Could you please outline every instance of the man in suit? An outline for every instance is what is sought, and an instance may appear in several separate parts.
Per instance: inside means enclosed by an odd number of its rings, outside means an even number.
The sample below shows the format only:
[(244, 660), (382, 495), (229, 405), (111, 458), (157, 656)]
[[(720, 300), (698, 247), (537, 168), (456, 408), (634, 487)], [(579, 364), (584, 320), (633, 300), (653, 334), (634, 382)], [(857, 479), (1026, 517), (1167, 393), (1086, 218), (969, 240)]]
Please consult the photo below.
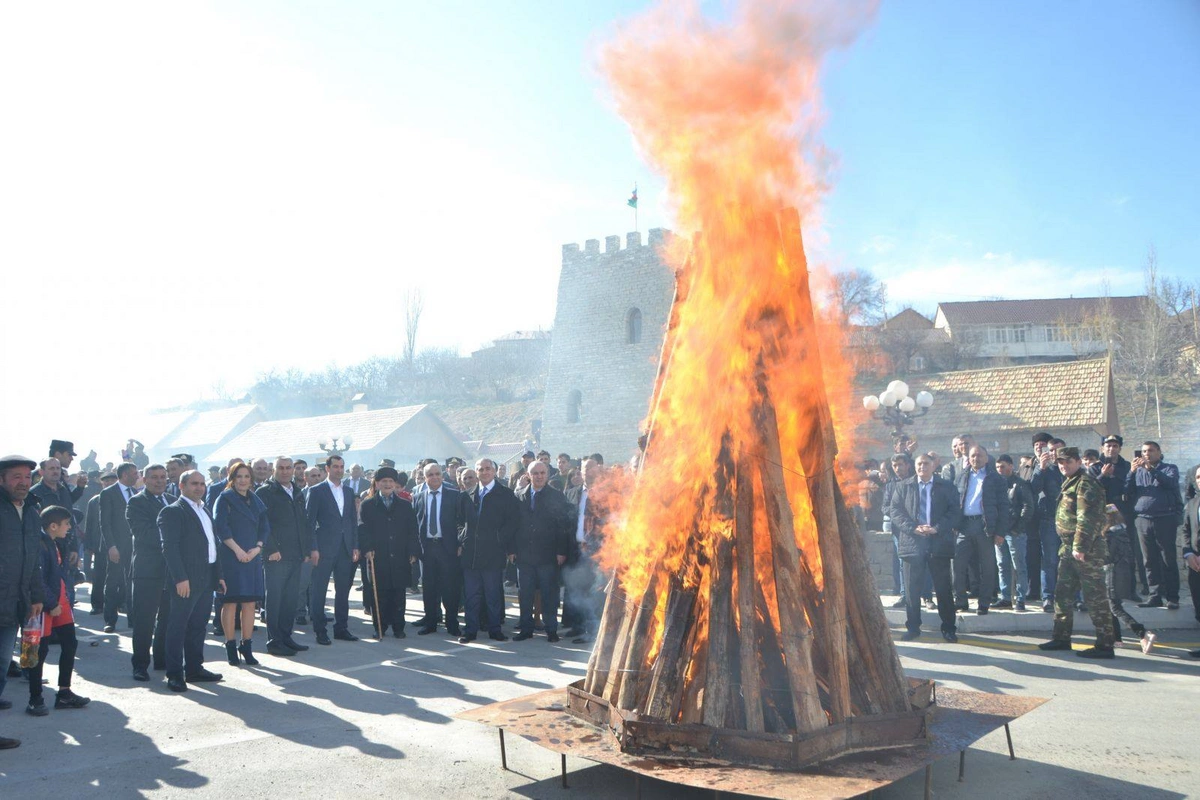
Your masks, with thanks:
[(501, 629), (503, 614), (503, 570), (513, 549), (516, 532), (520, 524), (520, 509), (513, 491), (499, 482), (495, 462), (485, 458), (475, 464), (480, 483), (472, 494), (460, 493), (460, 531), (458, 535), (466, 601), (465, 629), (459, 641), (464, 644), (475, 640), (479, 629), (481, 605), (486, 602), (489, 637), (497, 641), (507, 640)]
[(171, 583), (167, 591), (171, 598), (165, 645), (166, 677), (168, 687), (175, 692), (187, 691), (187, 683), (220, 681), (222, 676), (203, 667), (205, 629), (214, 589), (224, 593), (226, 589), (217, 555), (217, 543), (210, 514), (204, 506), (205, 484), (203, 475), (192, 469), (180, 476), (181, 498), (162, 510), (158, 519), (163, 558)]
[(346, 478), (345, 483), (356, 497), (360, 496), (368, 490), (370, 486), (370, 480), (365, 477), (362, 465), (356, 463), (350, 466), (350, 476)]
[(293, 636), (302, 564), (311, 559), (312, 535), (301, 491), (293, 484), (293, 460), (283, 456), (276, 458), (273, 477), (255, 491), (267, 507), (269, 533), (264, 544), (266, 591), (265, 605), (268, 631), (267, 651), (273, 655), (292, 656), (308, 647), (295, 642)]
[(185, 463), (180, 457), (173, 457), (166, 462), (167, 482), (165, 493), (170, 500), (168, 502), (173, 502), (180, 497), (178, 484), (179, 478), (185, 470)]
[[(87, 576), (90, 581), (91, 615), (99, 615), (103, 613), (104, 601), (104, 588), (106, 580), (108, 558), (102, 545), (102, 533), (100, 521), (100, 494), (98, 493), (88, 500), (85, 515), (84, 530), (85, 562), (84, 567), (88, 572)], [(115, 484), (117, 479), (115, 472), (103, 472), (100, 477), (102, 491)]]
[(134, 487), (138, 478), (138, 469), (133, 463), (124, 462), (117, 467), (117, 483), (100, 493), (100, 525), (102, 533), (101, 551), (108, 560), (104, 593), (104, 632), (115, 633), (119, 607), (124, 606), (129, 624), (132, 602), (131, 582), (132, 534), (126, 515), (126, 506), (135, 494)]
[(976, 569), (980, 577), (977, 589), (977, 613), (982, 616), (988, 613), (998, 581), (998, 567), (995, 547), (1005, 543), (1009, 527), (1009, 505), (1006, 483), (991, 464), (987, 450), (979, 444), (971, 446), (968, 452), (968, 467), (959, 474), (957, 487), (961, 500), (962, 514), (959, 521), (954, 556), (954, 587), (957, 610), (968, 610), (967, 581), (969, 567)]
[(604, 523), (601, 506), (592, 496), (603, 475), (604, 468), (603, 461), (594, 454), (584, 460), (581, 466), (584, 484), (568, 489), (567, 498), (574, 507), (572, 525), (574, 532), (572, 547), (562, 571), (562, 581), (565, 587), (563, 624), (571, 626), (566, 635), (573, 637), (572, 643), (585, 644), (594, 630), (604, 601), (603, 589), (594, 560), (602, 544)]
[(517, 532), (514, 558), (518, 572), (520, 615), (519, 632), (514, 638), (517, 642), (533, 637), (535, 594), (541, 592), (544, 623), (548, 641), (552, 643), (559, 641), (557, 631), (560, 588), (559, 569), (567, 560), (574, 532), (574, 508), (562, 493), (549, 486), (549, 466), (538, 459), (529, 468), (530, 485), (515, 493), (521, 510), (521, 521)]
[[(1182, 556), (1187, 568), (1188, 585), (1193, 602), (1193, 612), (1200, 623), (1200, 467), (1196, 467), (1186, 482), (1188, 487), (1186, 493), (1188, 497), (1185, 505), (1183, 521), (1181, 528), (1183, 541)], [(1189, 651), (1191, 658), (1200, 658), (1200, 649)]]
[(458, 619), (459, 606), (462, 589), (462, 567), (458, 558), (459, 492), (444, 482), (443, 470), (436, 462), (424, 467), (424, 481), (413, 495), (413, 504), (417, 518), (422, 564), (422, 588), (425, 614), (422, 627), (417, 631), (420, 636), (434, 633), (444, 611), (444, 621), (447, 632), (456, 637), (461, 636)]
[(331, 644), (328, 634), (325, 606), (330, 576), (334, 578), (334, 638), (346, 641), (355, 641), (359, 638), (348, 631), (349, 598), (355, 567), (359, 558), (355, 496), (343, 481), (345, 466), (342, 457), (330, 454), (325, 461), (327, 479), (309, 488), (306, 503), (306, 511), (313, 530), (313, 549), (310, 555), (313, 566), (311, 580), (310, 611), (317, 643), (322, 646)]
[(133, 497), (126, 507), (126, 516), (132, 535), (132, 599), (128, 610), (132, 626), (132, 677), (138, 681), (148, 681), (152, 654), (154, 670), (165, 670), (165, 638), (170, 606), (170, 594), (164, 589), (166, 576), (158, 524), (159, 513), (173, 500), (165, 492), (169, 474), (163, 465), (152, 464), (144, 472), (144, 490)]
[(920, 592), (914, 589), (923, 585), (928, 576), (932, 579), (943, 637), (947, 642), (957, 642), (956, 619), (952, 589), (951, 560), (955, 552), (955, 531), (961, 512), (957, 490), (951, 483), (934, 475), (934, 459), (923, 453), (915, 461), (916, 475), (903, 481), (891, 495), (887, 511), (894, 531), (898, 537), (898, 549), (903, 565), (905, 585), (910, 588), (906, 595), (906, 632), (901, 638), (908, 642), (919, 637), (921, 625)]

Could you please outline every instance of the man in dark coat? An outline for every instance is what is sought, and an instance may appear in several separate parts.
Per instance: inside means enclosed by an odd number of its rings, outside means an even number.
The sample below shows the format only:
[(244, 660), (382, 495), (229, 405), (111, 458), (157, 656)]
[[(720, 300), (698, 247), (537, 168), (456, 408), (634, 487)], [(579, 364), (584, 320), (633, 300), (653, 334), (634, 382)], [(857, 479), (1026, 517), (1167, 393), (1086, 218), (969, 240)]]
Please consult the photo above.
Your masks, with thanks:
[(217, 543), (211, 516), (203, 504), (205, 493), (204, 477), (197, 471), (191, 469), (180, 477), (181, 498), (160, 512), (158, 521), (164, 561), (170, 581), (167, 590), (171, 597), (166, 640), (166, 675), (168, 687), (175, 692), (187, 691), (187, 683), (220, 681), (222, 676), (203, 667), (205, 629), (214, 590), (224, 593), (226, 589), (217, 555)]
[(417, 519), (422, 565), (422, 589), (425, 614), (422, 627), (418, 631), (419, 636), (434, 633), (444, 611), (444, 621), (447, 632), (456, 637), (461, 636), (458, 617), (462, 584), (462, 567), (458, 554), (458, 535), (460, 503), (460, 492), (444, 482), (442, 468), (436, 462), (424, 466), (424, 479), (413, 495), (413, 504)]
[[(955, 551), (955, 530), (961, 514), (958, 493), (953, 485), (939, 477), (934, 477), (934, 460), (924, 453), (916, 458), (915, 466), (917, 475), (902, 482), (892, 494), (887, 511), (894, 531), (898, 537), (898, 550), (903, 563), (905, 586), (918, 587), (924, 584), (927, 575), (931, 577), (935, 593), (943, 638), (950, 643), (956, 642), (956, 612), (954, 606), (950, 563)], [(911, 589), (905, 596), (907, 612), (905, 642), (919, 638), (921, 623), (920, 593)]]
[[(1107, 502), (1117, 506), (1125, 521), (1125, 534), (1129, 541), (1130, 549), (1134, 556), (1130, 564), (1133, 580), (1131, 588), (1141, 587), (1142, 591), (1148, 592), (1145, 575), (1144, 564), (1136, 532), (1132, 499), (1126, 495), (1125, 486), (1132, 465), (1121, 454), (1124, 439), (1115, 433), (1103, 438), (1100, 461), (1089, 467), (1090, 473), (1100, 484), (1104, 490)], [(1141, 602), (1142, 598), (1132, 590), (1129, 597), (1121, 598)]]
[(266, 592), (265, 601), (268, 633), (267, 652), (274, 655), (290, 656), (309, 648), (295, 642), (293, 635), (297, 611), (302, 564), (310, 561), (313, 548), (311, 530), (301, 490), (293, 483), (294, 465), (291, 458), (281, 456), (275, 460), (274, 476), (254, 492), (266, 505), (270, 531), (263, 546)]
[(558, 642), (558, 609), (560, 590), (559, 570), (570, 553), (574, 530), (574, 508), (562, 493), (549, 486), (549, 466), (540, 460), (529, 466), (530, 485), (516, 493), (521, 512), (521, 522), (516, 535), (515, 560), (518, 572), (520, 612), (519, 633), (513, 638), (518, 641), (533, 637), (535, 594), (541, 592), (543, 619), (548, 641)]
[(104, 597), (104, 632), (115, 633), (119, 607), (125, 606), (128, 620), (131, 608), (131, 582), (132, 534), (126, 516), (126, 506), (135, 494), (134, 489), (138, 476), (137, 466), (129, 462), (124, 462), (117, 467), (117, 483), (100, 493), (100, 520), (102, 535), (101, 551), (108, 560)]
[(464, 635), (458, 640), (462, 643), (474, 642), (479, 628), (481, 605), (486, 602), (490, 638), (497, 641), (507, 640), (501, 629), (503, 614), (503, 571), (513, 547), (521, 513), (513, 491), (497, 481), (495, 461), (484, 458), (475, 463), (480, 483), (472, 494), (460, 493), (460, 531), (458, 536), (466, 597), (466, 621)]
[(126, 516), (132, 536), (132, 599), (127, 610), (132, 626), (132, 677), (138, 681), (148, 681), (152, 654), (154, 670), (164, 670), (166, 666), (165, 647), (167, 620), (170, 610), (170, 593), (164, 590), (166, 576), (158, 524), (159, 513), (172, 501), (166, 494), (167, 472), (163, 465), (155, 464), (147, 467), (144, 474), (145, 489), (131, 499), (126, 507)]
[(995, 460), (996, 470), (1004, 480), (1009, 504), (1009, 518), (1005, 543), (996, 547), (999, 563), (999, 573), (1001, 600), (996, 608), (1014, 608), (1019, 611), (1026, 611), (1025, 602), (1029, 589), (1026, 557), (1027, 551), (1027, 536), (1030, 530), (1035, 530), (1036, 502), (1029, 484), (1016, 473), (1011, 455), (1003, 454)]
[(1059, 494), (1063, 478), (1055, 460), (1056, 448), (1066, 444), (1044, 432), (1039, 432), (1032, 439), (1035, 458), (1034, 470), (1030, 480), (1031, 488), (1037, 501), (1038, 521), (1038, 538), (1040, 542), (1040, 579), (1043, 611), (1053, 612), (1058, 568), (1058, 554), (1061, 543), (1055, 525), (1055, 518)]
[(562, 623), (570, 626), (566, 633), (576, 645), (586, 643), (597, 624), (604, 600), (603, 582), (596, 560), (603, 541), (605, 522), (602, 503), (596, 497), (604, 472), (604, 465), (596, 453), (582, 461), (581, 468), (584, 484), (569, 489), (566, 496), (573, 506), (573, 533), (571, 550), (561, 572), (565, 593)]
[(420, 550), (416, 515), (410, 502), (399, 495), (399, 474), (394, 468), (380, 467), (374, 475), (374, 494), (362, 501), (359, 534), (359, 546), (370, 558), (369, 570), (373, 575), (373, 587), (371, 591), (378, 596), (378, 604), (374, 610), (376, 628), (380, 638), (390, 626), (396, 638), (405, 638), (405, 619), (406, 593), (411, 581), (411, 567), (417, 560)]
[(1180, 491), (1180, 471), (1176, 465), (1164, 462), (1162, 449), (1157, 442), (1145, 441), (1131, 466), (1131, 471), (1127, 477), (1125, 494), (1133, 503), (1134, 520), (1147, 573), (1150, 596), (1139, 607), (1161, 607), (1165, 604), (1168, 609), (1178, 609), (1180, 581), (1178, 565), (1177, 532), (1181, 522), (1182, 501)]
[(306, 510), (314, 532), (314, 542), (311, 557), (313, 565), (311, 580), (310, 612), (317, 643), (322, 646), (332, 644), (326, 631), (328, 620), (324, 610), (330, 576), (334, 578), (334, 639), (356, 641), (357, 637), (348, 630), (349, 595), (359, 554), (357, 539), (357, 518), (354, 495), (343, 481), (344, 459), (331, 455), (325, 460), (327, 479), (311, 487), (307, 495)]
[[(0, 672), (0, 707), (11, 708), (11, 702), (2, 698), (6, 682), (7, 662), (12, 652), (20, 627), (28, 618), (41, 612), (44, 598), (44, 590), (39, 561), (41, 529), (37, 498), (29, 495), (35, 462), (21, 456), (0, 457), (0, 655), (4, 662)], [(0, 749), (9, 749), (21, 744), (15, 739), (0, 737)]]
[[(40, 464), (40, 480), (30, 489), (30, 493), (36, 497), (43, 508), (55, 505), (70, 509), (81, 496), (86, 485), (86, 476), (78, 476), (75, 487), (68, 486), (66, 480), (66, 471), (74, 454), (68, 447), (65, 453), (60, 451), (61, 459), (52, 455)], [(74, 579), (73, 574), (79, 562), (79, 537), (77, 527), (73, 516), (67, 537), (56, 543), (65, 564), (71, 567), (66, 571), (69, 575), (67, 583), (73, 585)], [(50, 446), (53, 452), (56, 446), (71, 444), (57, 440)]]
[(997, 585), (998, 573), (996, 546), (1006, 543), (1009, 520), (1009, 505), (1006, 483), (990, 463), (987, 450), (975, 443), (968, 452), (968, 467), (959, 474), (957, 487), (961, 501), (962, 515), (959, 521), (954, 556), (954, 586), (957, 610), (967, 610), (967, 590), (968, 567), (974, 565), (980, 576), (977, 600), (977, 614), (987, 615)]
[[(1181, 529), (1183, 542), (1182, 555), (1187, 571), (1188, 585), (1193, 602), (1193, 612), (1200, 623), (1200, 465), (1191, 469), (1186, 481), (1187, 489), (1185, 493), (1187, 497)], [(1189, 651), (1191, 657), (1200, 659), (1200, 649)]]
[[(98, 493), (87, 501), (84, 525), (84, 544), (85, 552), (84, 567), (87, 571), (87, 576), (90, 582), (91, 615), (103, 614), (104, 600), (104, 587), (106, 580), (108, 559), (102, 544), (103, 540), (100, 519), (100, 494)], [(100, 475), (100, 483), (103, 490), (116, 483), (116, 473), (109, 471)]]

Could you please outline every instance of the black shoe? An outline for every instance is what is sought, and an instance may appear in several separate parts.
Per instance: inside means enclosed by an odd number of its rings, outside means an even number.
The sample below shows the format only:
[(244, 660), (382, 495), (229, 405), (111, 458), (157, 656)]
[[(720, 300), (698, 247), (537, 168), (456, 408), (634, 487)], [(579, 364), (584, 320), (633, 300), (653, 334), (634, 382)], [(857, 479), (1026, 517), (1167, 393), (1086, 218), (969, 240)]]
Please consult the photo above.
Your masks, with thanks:
[(222, 680), (222, 675), (203, 668), (197, 672), (186, 676), (186, 681), (190, 683), (207, 682), (218, 682)]
[(308, 650), (309, 646), (297, 644), (293, 639), (289, 638), (282, 643), (287, 647), (297, 652), (303, 652)]
[(590, 636), (584, 635), (572, 639), (572, 643), (577, 644), (583, 644), (591, 642)]
[(148, 682), (150, 678), (147, 670), (142, 667), (134, 667), (132, 673), (132, 677), (135, 681)]
[(252, 640), (248, 639), (243, 639), (238, 649), (242, 656), (245, 662), (249, 666), (257, 666), (260, 662), (253, 656), (252, 647)]
[(44, 702), (43, 698), (39, 697), (30, 700), (26, 709), (26, 713), (30, 715), (39, 717), (48, 715), (49, 711)]
[(1189, 657), (1193, 658), (1200, 659), (1200, 649), (1196, 649), (1198, 650), (1193, 650), (1188, 653)]
[(1024, 601), (1017, 601), (1015, 605), (1015, 610), (1019, 612), (1023, 612), (1027, 610)]
[(402, 639), (406, 638), (406, 634), (404, 630), (400, 629), (394, 629), (393, 630), (394, 634), (394, 638)]
[(464, 644), (474, 642), (477, 638), (475, 634), (463, 634), (458, 640), (459, 643)]
[(985, 607), (977, 608), (976, 614), (980, 616), (989, 614), (989, 608)]
[(225, 641), (225, 646), (227, 653), (227, 659), (230, 666), (239, 666), (240, 663), (236, 641), (231, 640)]
[(446, 633), (452, 637), (459, 637), (463, 635), (461, 627), (456, 627), (452, 628), (446, 627)]
[(296, 625), (305, 626), (308, 624), (308, 620), (305, 615), (301, 614), (296, 617), (295, 622)]
[(11, 701), (6, 699), (0, 698), (0, 710), (6, 710), (11, 709), (13, 705)]
[(0, 750), (8, 749), (12, 749), (20, 746), (20, 740), (13, 738), (0, 737)]
[(360, 638), (352, 634), (348, 631), (335, 631), (333, 638), (342, 641), (358, 641)]
[(169, 689), (174, 692), (184, 692), (188, 690), (186, 683), (181, 676), (169, 676), (166, 677), (166, 682)]
[(533, 637), (533, 634), (529, 632), (521, 632), (512, 637), (514, 641), (522, 641), (530, 639)]
[(56, 710), (65, 709), (73, 709), (82, 708), (91, 702), (89, 698), (83, 697), (75, 694), (69, 689), (62, 689), (57, 693), (54, 707)]
[(579, 627), (572, 627), (564, 632), (564, 635), (571, 637), (578, 637), (582, 636), (585, 632), (585, 630)]
[(266, 651), (270, 655), (282, 657), (294, 657), (298, 652), (285, 645), (273, 643), (268, 643)]
[(1013, 608), (1013, 603), (1009, 600), (1002, 600), (993, 604), (990, 608), (1001, 609), (1009, 609)]
[(496, 633), (489, 633), (489, 639), (496, 641), (508, 641), (509, 637), (502, 632), (498, 632)]
[(1115, 650), (1111, 647), (1105, 648), (1094, 646), (1077, 652), (1076, 655), (1082, 658), (1095, 659), (1110, 659), (1115, 658)]
[(1178, 610), (1180, 606), (1178, 602), (1174, 601), (1168, 601), (1166, 604), (1166, 608), (1169, 610)]
[(916, 631), (907, 631), (900, 637), (902, 641), (912, 641), (920, 638), (920, 630)]
[(1141, 608), (1159, 608), (1163, 607), (1163, 603), (1161, 599), (1151, 597), (1149, 600), (1136, 604)]
[(959, 604), (954, 607), (956, 611), (961, 612), (969, 611), (969, 604)]
[(322, 632), (318, 632), (316, 635), (316, 643), (319, 645), (327, 646), (331, 645), (331, 641), (329, 637), (326, 633)]
[(948, 632), (943, 631), (942, 636), (945, 641), (949, 643), (958, 643), (958, 638), (955, 631)]
[(1068, 640), (1053, 639), (1038, 645), (1039, 650), (1046, 651), (1068, 651), (1072, 650), (1072, 643)]
[(905, 599), (902, 597), (889, 606), (889, 607), (893, 609), (897, 609), (906, 607), (907, 603)]
[(115, 625), (111, 624), (106, 624), (103, 628), (103, 633), (115, 633)]
[(560, 638), (557, 633), (548, 633), (547, 636), (547, 641), (550, 643), (556, 643), (560, 641)]
[(426, 635), (430, 634), (435, 633), (437, 629), (436, 626), (426, 626), (422, 627), (417, 631), (418, 635)]
[(1042, 612), (1053, 613), (1054, 611), (1054, 607), (1053, 600), (1044, 600), (1042, 604)]
[(103, 614), (103, 608), (92, 608), (89, 612), (89, 616), (98, 616)]

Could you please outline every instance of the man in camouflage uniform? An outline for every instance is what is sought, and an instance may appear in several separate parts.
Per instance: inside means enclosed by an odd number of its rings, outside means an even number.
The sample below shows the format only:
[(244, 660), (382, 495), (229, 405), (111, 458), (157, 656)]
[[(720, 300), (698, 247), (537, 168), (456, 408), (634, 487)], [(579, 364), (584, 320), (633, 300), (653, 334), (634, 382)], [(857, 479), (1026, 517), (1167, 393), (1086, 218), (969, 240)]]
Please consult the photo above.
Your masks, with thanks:
[(1104, 570), (1107, 558), (1105, 533), (1106, 523), (1104, 490), (1082, 465), (1079, 449), (1075, 447), (1062, 447), (1057, 450), (1056, 461), (1063, 479), (1056, 509), (1055, 525), (1061, 541), (1055, 598), (1054, 638), (1038, 647), (1043, 650), (1072, 650), (1071, 641), (1075, 597), (1080, 588), (1096, 632), (1095, 646), (1078, 652), (1083, 658), (1114, 658), (1114, 638), (1113, 619), (1107, 603)]

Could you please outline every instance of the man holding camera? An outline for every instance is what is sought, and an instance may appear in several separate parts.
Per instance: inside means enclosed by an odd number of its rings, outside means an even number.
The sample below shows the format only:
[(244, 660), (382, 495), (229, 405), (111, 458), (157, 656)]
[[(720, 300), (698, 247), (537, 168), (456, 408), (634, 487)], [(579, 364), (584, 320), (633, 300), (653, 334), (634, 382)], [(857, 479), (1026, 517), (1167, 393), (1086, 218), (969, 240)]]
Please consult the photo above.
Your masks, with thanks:
[(1173, 610), (1179, 608), (1179, 589), (1178, 554), (1176, 549), (1177, 533), (1181, 520), (1180, 472), (1177, 466), (1163, 462), (1161, 448), (1157, 442), (1146, 441), (1135, 455), (1126, 483), (1125, 495), (1133, 501), (1134, 521), (1148, 575), (1149, 597), (1140, 607), (1166, 607)]

